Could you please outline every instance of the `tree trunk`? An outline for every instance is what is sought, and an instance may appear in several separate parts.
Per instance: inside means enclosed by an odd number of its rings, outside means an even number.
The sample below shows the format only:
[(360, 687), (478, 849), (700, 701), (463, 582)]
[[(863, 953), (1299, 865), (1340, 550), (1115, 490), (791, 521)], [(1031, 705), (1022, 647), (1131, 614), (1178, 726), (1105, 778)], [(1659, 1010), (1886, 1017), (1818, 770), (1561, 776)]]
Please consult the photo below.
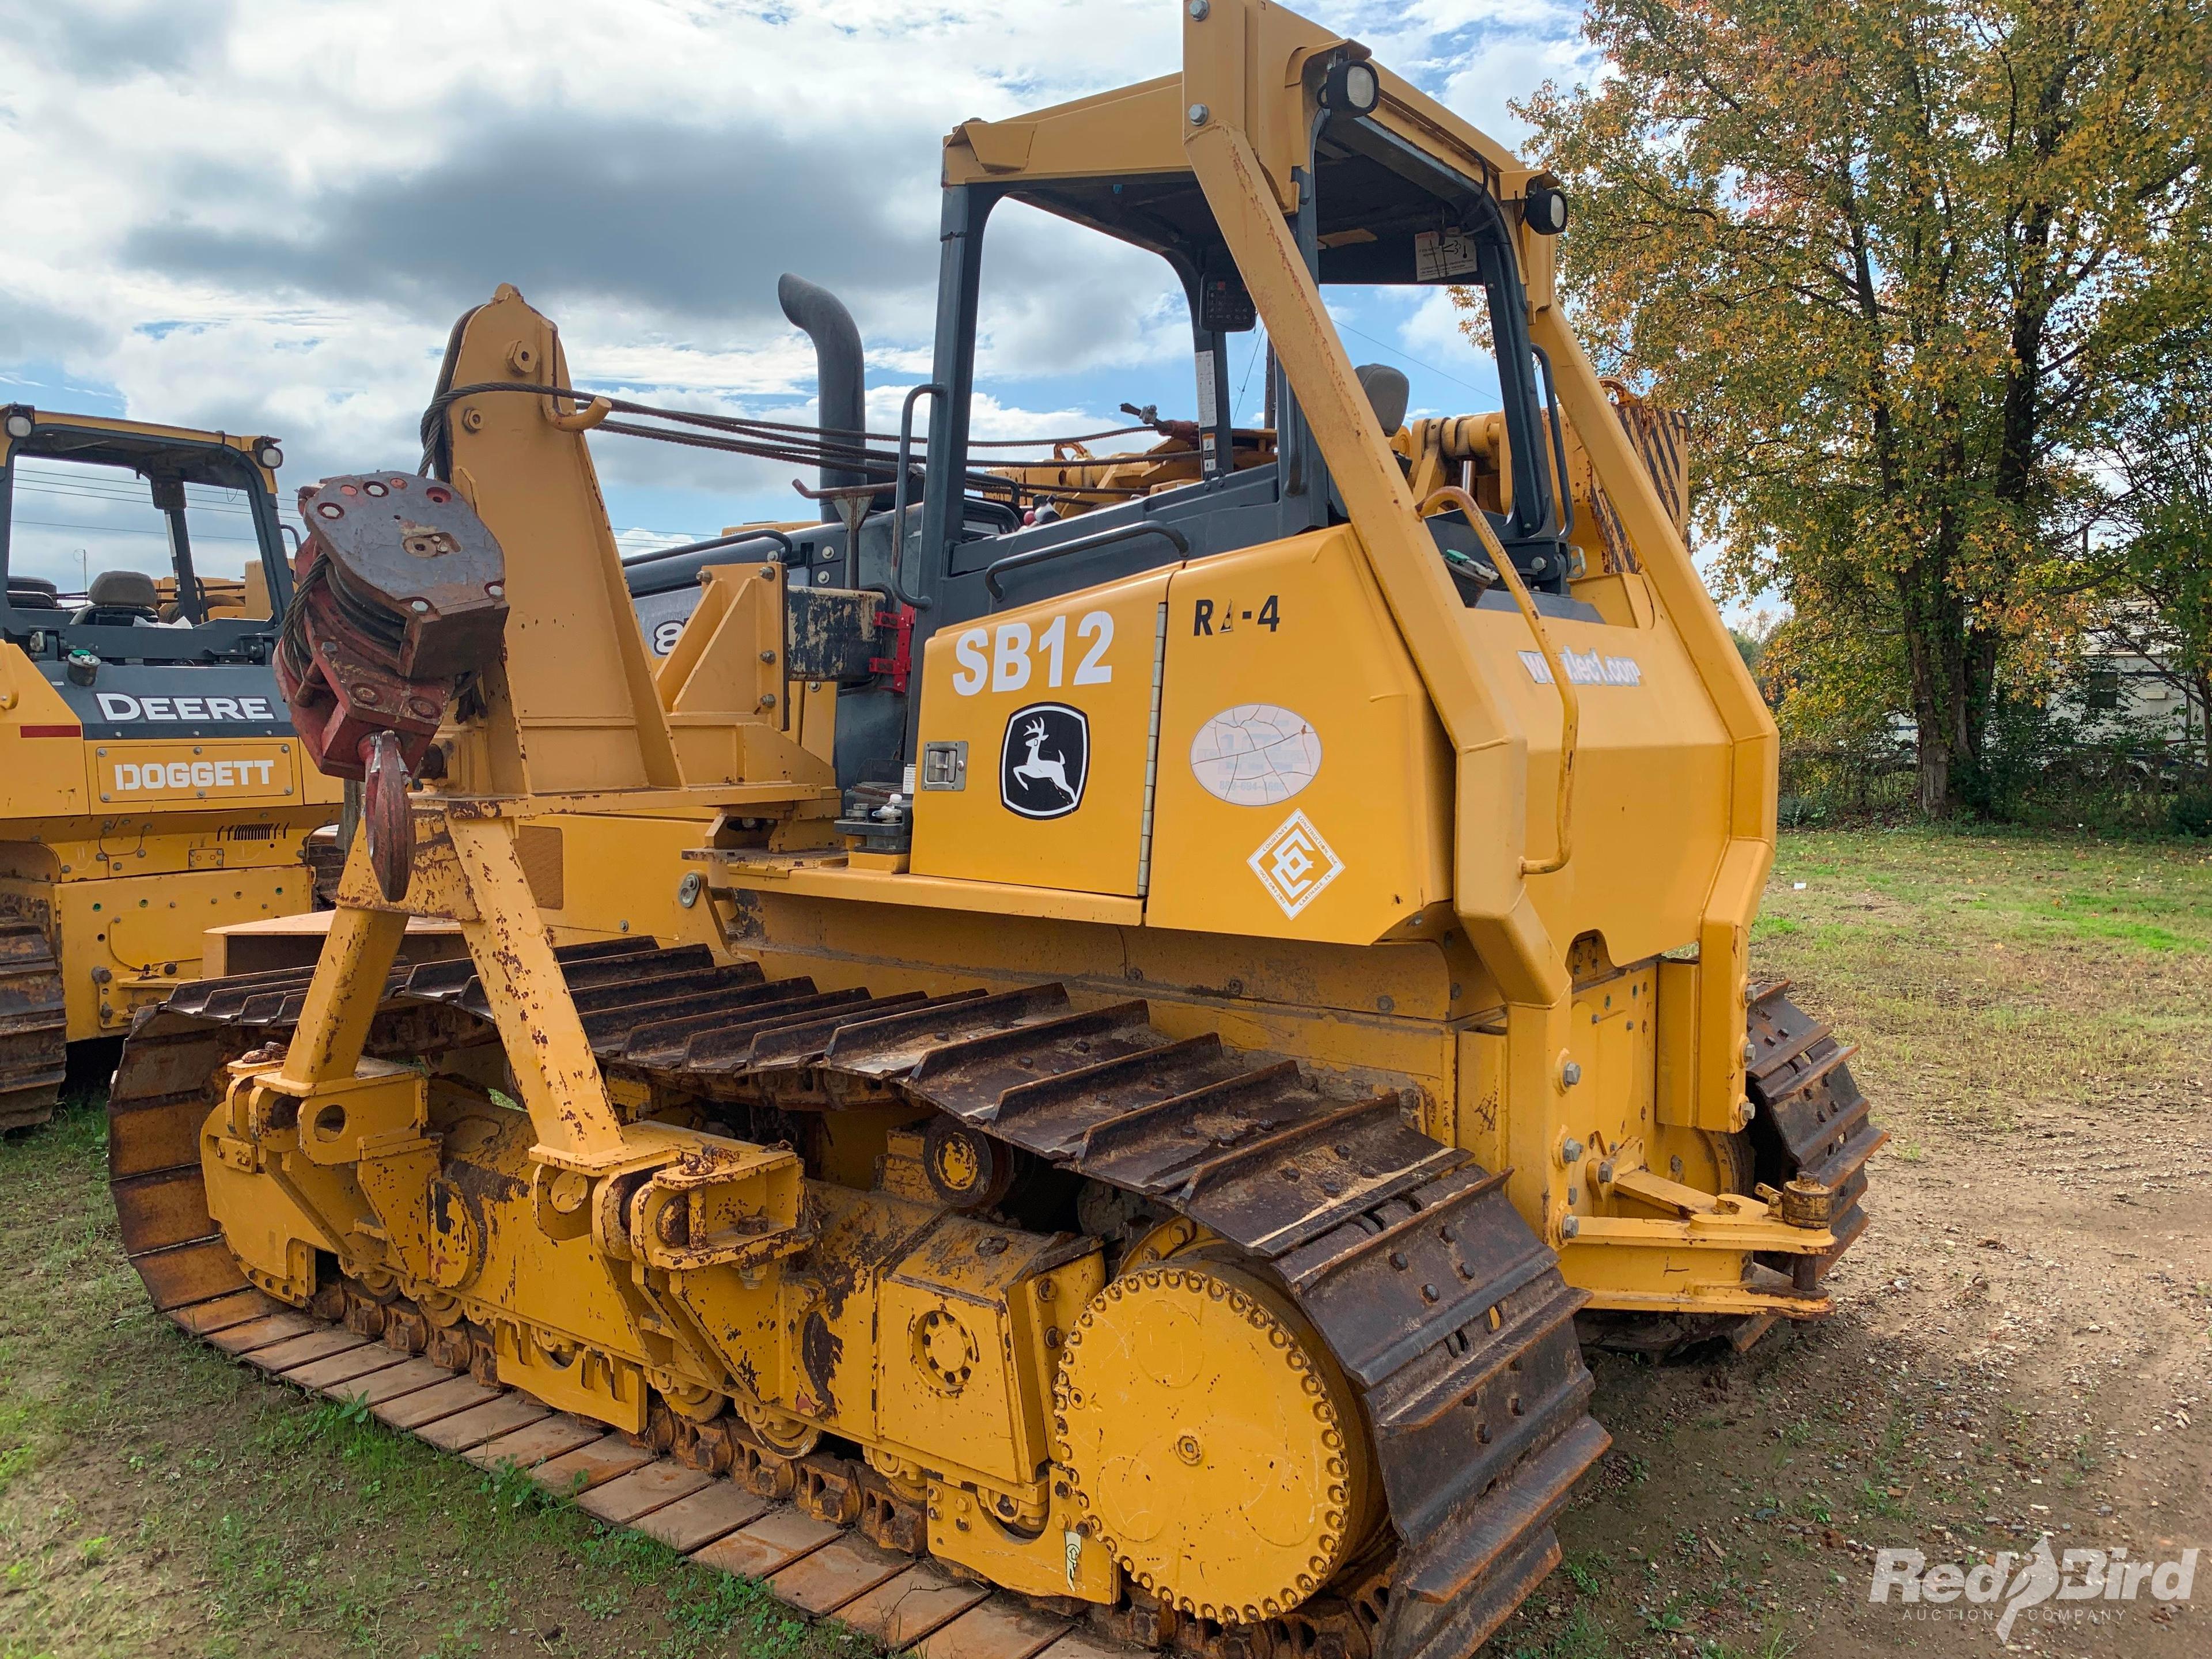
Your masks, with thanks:
[(1923, 566), (1914, 566), (1905, 582), (1905, 645), (1913, 679), (1913, 743), (1920, 774), (1917, 793), (1921, 817), (1941, 819), (1951, 811), (1951, 773), (1962, 751), (1958, 726), (1958, 699), (1954, 684), (1954, 653), (1943, 649), (1942, 625), (1924, 601)]
[(1931, 818), (1944, 816), (1949, 810), (1950, 753), (1940, 733), (1931, 723), (1923, 721), (1919, 727), (1917, 757), (1917, 802), (1922, 815)]
[[(1896, 586), (1910, 665), (1917, 742), (1919, 808), (1924, 817), (1947, 817), (1957, 805), (1961, 782), (1978, 769), (1980, 729), (1974, 645), (1966, 608), (1951, 580), (1961, 533), (1957, 514), (1947, 504), (1936, 510), (1934, 535), (1899, 574)], [(1964, 461), (1960, 439), (1955, 432), (1956, 412), (1949, 411), (1955, 426), (1941, 467), (1933, 469), (1927, 487), (1931, 493), (1946, 490)]]

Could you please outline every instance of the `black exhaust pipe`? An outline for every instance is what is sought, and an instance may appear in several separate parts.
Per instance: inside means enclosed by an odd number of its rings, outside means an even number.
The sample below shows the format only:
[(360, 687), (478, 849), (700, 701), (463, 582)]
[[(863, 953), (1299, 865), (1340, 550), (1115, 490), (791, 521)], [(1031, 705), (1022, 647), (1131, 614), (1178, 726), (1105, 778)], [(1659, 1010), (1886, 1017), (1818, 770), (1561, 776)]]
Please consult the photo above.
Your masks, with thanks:
[[(830, 291), (788, 272), (779, 278), (778, 298), (785, 316), (811, 337), (817, 354), (818, 422), (826, 441), (865, 447), (865, 381), (861, 337), (848, 308)], [(825, 465), (820, 468), (818, 488), (824, 490), (869, 483), (867, 473), (856, 468)], [(824, 501), (821, 517), (825, 523), (840, 521), (834, 504)]]

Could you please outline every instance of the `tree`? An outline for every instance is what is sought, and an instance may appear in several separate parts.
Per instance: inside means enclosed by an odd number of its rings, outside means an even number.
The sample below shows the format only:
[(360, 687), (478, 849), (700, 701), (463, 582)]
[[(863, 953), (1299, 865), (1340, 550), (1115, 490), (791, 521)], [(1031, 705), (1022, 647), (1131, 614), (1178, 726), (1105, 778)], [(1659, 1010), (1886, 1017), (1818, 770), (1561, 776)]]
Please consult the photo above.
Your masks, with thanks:
[(1766, 641), (1755, 635), (1731, 623), (1729, 632), (1746, 667), (1756, 677)]
[(2106, 425), (2104, 459), (2112, 490), (2104, 553), (2107, 578), (2104, 632), (2194, 702), (2209, 765), (2212, 765), (2212, 318), (2162, 340), (2142, 368), (2140, 394), (2119, 401)]
[(1771, 612), (1762, 610), (1753, 614), (1741, 624), (1730, 623), (1728, 629), (1745, 665), (1756, 677), (1767, 648), (1781, 623), (1781, 619)]
[(1576, 211), (1561, 252), (1567, 298), (1612, 366), (1693, 414), (1700, 472), (1699, 531), (1717, 544), (1723, 575), (1741, 593), (1777, 590), (1810, 629), (1797, 670), (1817, 675), (1822, 654), (1914, 718), (1919, 803), (1931, 815), (1978, 800), (1984, 738), (2002, 696), (2022, 690), (2076, 619), (2087, 582), (2082, 530), (2099, 498), (2082, 457), (2115, 362), (2163, 312), (2138, 303), (2203, 222), (2203, 75), (2212, 37), (2203, 0), (1592, 0), (1586, 31), (1607, 63), (1595, 85), (1544, 88), (1517, 111), (1537, 129), (1530, 149), (1566, 184)]

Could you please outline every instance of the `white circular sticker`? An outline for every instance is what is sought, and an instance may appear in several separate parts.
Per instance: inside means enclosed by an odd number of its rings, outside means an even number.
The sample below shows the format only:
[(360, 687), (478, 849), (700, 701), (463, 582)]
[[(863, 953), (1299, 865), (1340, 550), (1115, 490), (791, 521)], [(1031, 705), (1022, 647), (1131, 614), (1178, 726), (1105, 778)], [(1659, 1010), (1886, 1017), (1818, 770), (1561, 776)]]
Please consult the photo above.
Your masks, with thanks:
[(1291, 799), (1313, 781), (1322, 763), (1322, 751), (1319, 736), (1301, 714), (1277, 706), (1264, 703), (1238, 706), (1206, 720), (1194, 736), (1190, 754), (1191, 767), (1200, 785), (1221, 800), (1239, 805), (1267, 806)]

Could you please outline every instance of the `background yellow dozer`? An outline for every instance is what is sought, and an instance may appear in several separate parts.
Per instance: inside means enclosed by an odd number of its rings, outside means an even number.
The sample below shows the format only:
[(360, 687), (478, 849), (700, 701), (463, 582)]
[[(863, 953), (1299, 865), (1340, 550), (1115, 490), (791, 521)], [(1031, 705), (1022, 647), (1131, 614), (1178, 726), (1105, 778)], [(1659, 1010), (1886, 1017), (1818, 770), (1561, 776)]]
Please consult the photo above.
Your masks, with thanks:
[[(301, 860), (306, 836), (336, 817), (339, 787), (306, 763), (268, 664), (290, 577), (273, 490), (281, 453), (273, 441), (10, 405), (0, 410), (0, 1129), (40, 1121), (51, 1112), (65, 1072), (64, 1045), (122, 1035), (135, 1012), (197, 975), (207, 927), (307, 909), (311, 882)], [(56, 514), (81, 520), (122, 506), (136, 516), (76, 527), (100, 550), (101, 567), (43, 574), (29, 544)], [(194, 532), (213, 525), (227, 544), (194, 546)], [(230, 544), (248, 543), (241, 574), (215, 574), (239, 562)]]

